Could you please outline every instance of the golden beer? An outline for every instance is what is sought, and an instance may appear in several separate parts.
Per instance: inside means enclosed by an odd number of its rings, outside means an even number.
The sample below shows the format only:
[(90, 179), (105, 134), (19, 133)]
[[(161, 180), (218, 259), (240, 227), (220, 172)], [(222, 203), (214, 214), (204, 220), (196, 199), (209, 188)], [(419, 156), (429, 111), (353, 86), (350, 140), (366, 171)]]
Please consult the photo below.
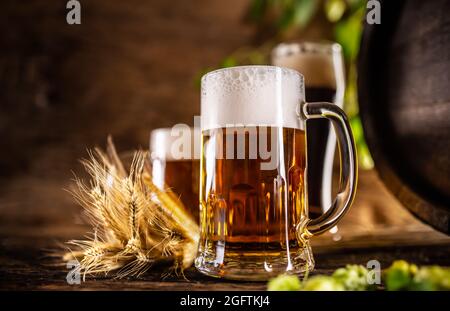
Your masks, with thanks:
[[(172, 135), (172, 128), (163, 128), (152, 131), (150, 145), (152, 165), (152, 177), (153, 181), (160, 189), (167, 190), (169, 189), (178, 196), (183, 204), (197, 222), (199, 218), (199, 188), (200, 160), (195, 158), (195, 148), (200, 149), (194, 142), (194, 135), (200, 135), (199, 131), (193, 128), (185, 129), (185, 136)], [(191, 148), (186, 154), (176, 155), (177, 148), (172, 148), (177, 144), (188, 146)]]
[[(286, 245), (290, 244), (292, 248), (297, 247), (296, 232), (296, 226), (306, 214), (307, 209), (304, 192), (306, 188), (304, 179), (306, 166), (305, 141), (305, 134), (302, 130), (286, 128), (267, 128), (267, 138), (269, 142), (272, 131), (282, 131), (284, 152), (285, 156), (283, 169), (285, 176), (279, 175), (279, 168), (271, 170), (261, 170), (261, 164), (264, 160), (259, 157), (252, 159), (227, 159), (225, 152), (220, 157), (212, 151), (204, 152), (202, 162), (201, 198), (203, 231), (207, 232), (206, 239), (212, 249), (217, 241), (226, 240), (228, 251), (247, 249), (251, 246), (252, 251), (259, 252), (263, 255), (268, 255), (264, 251), (277, 252), (286, 249)], [(239, 140), (238, 136), (244, 136), (246, 154), (250, 148), (249, 141), (253, 139), (258, 142), (258, 128), (254, 134), (234, 129), (228, 129), (203, 131), (203, 150), (209, 150), (208, 145), (220, 140), (224, 142), (224, 150), (230, 140), (235, 143)], [(205, 177), (210, 176), (207, 171), (207, 161), (215, 161), (215, 172), (212, 183)]]

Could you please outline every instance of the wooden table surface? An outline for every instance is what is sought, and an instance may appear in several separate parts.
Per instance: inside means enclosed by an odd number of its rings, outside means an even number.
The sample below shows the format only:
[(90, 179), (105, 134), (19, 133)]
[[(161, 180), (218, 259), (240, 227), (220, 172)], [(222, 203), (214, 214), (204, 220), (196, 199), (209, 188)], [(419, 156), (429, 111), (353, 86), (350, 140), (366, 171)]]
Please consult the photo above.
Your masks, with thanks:
[[(71, 205), (71, 198), (60, 189), (60, 196), (54, 194), (50, 183), (33, 184), (32, 188), (41, 189), (47, 187), (48, 195), (38, 196), (34, 190), (27, 196), (20, 196), (10, 187), (10, 195), (1, 197), (2, 205), (0, 223), (0, 289), (27, 290), (126, 290), (132, 289), (147, 290), (264, 290), (267, 286), (262, 282), (237, 282), (213, 279), (202, 275), (191, 268), (186, 271), (186, 279), (174, 276), (162, 279), (163, 269), (152, 270), (139, 279), (132, 278), (119, 280), (108, 278), (90, 278), (78, 285), (69, 285), (66, 281), (66, 276), (69, 270), (60, 258), (50, 256), (55, 250), (60, 249), (62, 243), (70, 239), (82, 237), (90, 228), (85, 225), (76, 223), (80, 210)], [(361, 177), (357, 199), (351, 211), (343, 221), (339, 230), (339, 240), (335, 242), (329, 233), (312, 240), (316, 264), (316, 268), (313, 273), (330, 273), (335, 269), (350, 263), (364, 265), (371, 259), (379, 260), (383, 269), (396, 259), (403, 259), (420, 264), (437, 264), (450, 266), (450, 238), (420, 223), (406, 212), (384, 188), (373, 171), (361, 172)], [(27, 204), (50, 204), (47, 208), (36, 209), (34, 213), (20, 207)], [(52, 195), (53, 201), (47, 198)]]

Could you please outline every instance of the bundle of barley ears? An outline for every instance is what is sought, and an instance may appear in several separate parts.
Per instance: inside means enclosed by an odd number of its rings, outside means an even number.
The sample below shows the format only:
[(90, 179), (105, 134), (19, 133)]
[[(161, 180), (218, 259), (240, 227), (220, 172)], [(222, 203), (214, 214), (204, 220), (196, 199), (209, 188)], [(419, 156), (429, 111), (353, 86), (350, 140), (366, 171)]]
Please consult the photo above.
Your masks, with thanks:
[(92, 179), (88, 185), (76, 177), (76, 188), (71, 192), (84, 209), (88, 220), (93, 227), (93, 232), (88, 239), (69, 241), (69, 250), (64, 256), (65, 261), (77, 259), (79, 263), (78, 269), (82, 276), (104, 274), (121, 278), (127, 276), (140, 276), (157, 262), (172, 262), (171, 271), (181, 272), (192, 264), (196, 251), (200, 229), (175, 194), (169, 191), (162, 191), (152, 183), (147, 153), (140, 151), (136, 152), (128, 172), (119, 158), (111, 139), (109, 137), (106, 153), (99, 149), (90, 152), (90, 159), (81, 161)]

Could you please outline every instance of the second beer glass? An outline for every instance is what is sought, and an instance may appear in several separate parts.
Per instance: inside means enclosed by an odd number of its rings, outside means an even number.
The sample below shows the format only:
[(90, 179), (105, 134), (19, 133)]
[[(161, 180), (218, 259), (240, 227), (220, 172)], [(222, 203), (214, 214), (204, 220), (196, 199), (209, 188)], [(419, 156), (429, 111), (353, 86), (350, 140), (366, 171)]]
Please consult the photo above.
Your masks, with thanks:
[(150, 143), (150, 148), (152, 167), (152, 175), (153, 183), (162, 190), (170, 189), (174, 193), (179, 196), (180, 200), (192, 216), (197, 223), (199, 216), (198, 191), (200, 164), (199, 155), (200, 145), (199, 147), (200, 133), (200, 129), (184, 126), (175, 127), (171, 128), (162, 128), (156, 129), (151, 132)]

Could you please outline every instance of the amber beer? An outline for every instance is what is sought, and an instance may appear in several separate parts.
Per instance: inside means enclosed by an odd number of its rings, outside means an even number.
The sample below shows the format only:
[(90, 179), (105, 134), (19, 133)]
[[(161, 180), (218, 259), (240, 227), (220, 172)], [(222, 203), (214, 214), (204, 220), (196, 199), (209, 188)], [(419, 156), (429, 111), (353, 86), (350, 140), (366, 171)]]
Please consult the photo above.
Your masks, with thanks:
[[(306, 42), (302, 43), (279, 44), (272, 52), (272, 61), (274, 65), (291, 68), (300, 71), (305, 77), (305, 94), (307, 102), (330, 102), (342, 107), (345, 87), (344, 69), (340, 46), (335, 43), (318, 43)], [(323, 119), (307, 122), (308, 166), (309, 171), (308, 178), (308, 195), (310, 207), (309, 213), (312, 217), (316, 217), (323, 213), (331, 204), (332, 190), (332, 171), (336, 140), (329, 121)]]
[[(195, 135), (198, 135), (198, 142), (200, 138), (200, 133), (199, 129), (191, 128), (173, 131), (173, 128), (161, 128), (152, 131), (150, 141), (150, 149), (152, 165), (152, 178), (154, 183), (161, 189), (169, 189), (179, 196), (181, 201), (197, 222), (199, 215), (199, 193), (198, 188), (199, 184), (200, 160), (198, 156), (194, 156), (200, 151), (195, 152), (195, 148), (199, 149), (199, 145), (196, 146), (195, 139)], [(189, 146), (190, 150), (184, 153), (177, 154), (178, 147)], [(184, 131), (181, 136), (177, 134)]]
[[(208, 167), (214, 166), (216, 171), (212, 181), (207, 178), (202, 178), (201, 182), (202, 196), (202, 201), (206, 204), (202, 216), (206, 218), (204, 222), (209, 227), (205, 228), (209, 235), (208, 248), (217, 242), (226, 239), (227, 250), (231, 252), (245, 249), (258, 251), (265, 250), (267, 256), (275, 255), (289, 243), (292, 251), (296, 251), (299, 247), (295, 236), (296, 226), (305, 215), (307, 209), (304, 192), (306, 188), (304, 179), (306, 166), (305, 147), (305, 134), (303, 130), (290, 128), (266, 127), (253, 127), (249, 128), (225, 128), (208, 130), (203, 132), (203, 143), (202, 176), (208, 176)], [(275, 148), (274, 141), (277, 145), (278, 134), (282, 135), (282, 140), (279, 144), (283, 150), (284, 157), (282, 167), (267, 170), (262, 168), (261, 163), (268, 162), (255, 152), (255, 158), (249, 157), (252, 140), (257, 146), (268, 141), (268, 148)], [(238, 142), (242, 142), (246, 157), (238, 160), (235, 156), (230, 159), (226, 157), (225, 152), (230, 141), (236, 151)], [(223, 151), (219, 155), (211, 145), (217, 145), (217, 141), (223, 143)], [(285, 218), (288, 222), (286, 230)], [(288, 187), (289, 182), (293, 184)]]
[[(354, 195), (355, 169), (353, 142), (348, 124), (342, 111), (336, 105), (329, 103), (305, 103), (303, 76), (295, 70), (272, 66), (244, 66), (222, 69), (209, 73), (202, 78), (201, 105), (201, 126), (200, 223), (201, 231), (195, 266), (201, 272), (211, 276), (247, 280), (264, 280), (282, 273), (301, 274), (312, 269), (314, 264), (309, 242), (311, 236), (328, 230), (335, 225), (349, 206)], [(310, 219), (308, 215), (307, 150), (305, 129), (307, 119), (327, 118), (331, 116), (339, 135), (344, 169), (339, 192), (339, 197), (326, 215), (317, 219)]]

